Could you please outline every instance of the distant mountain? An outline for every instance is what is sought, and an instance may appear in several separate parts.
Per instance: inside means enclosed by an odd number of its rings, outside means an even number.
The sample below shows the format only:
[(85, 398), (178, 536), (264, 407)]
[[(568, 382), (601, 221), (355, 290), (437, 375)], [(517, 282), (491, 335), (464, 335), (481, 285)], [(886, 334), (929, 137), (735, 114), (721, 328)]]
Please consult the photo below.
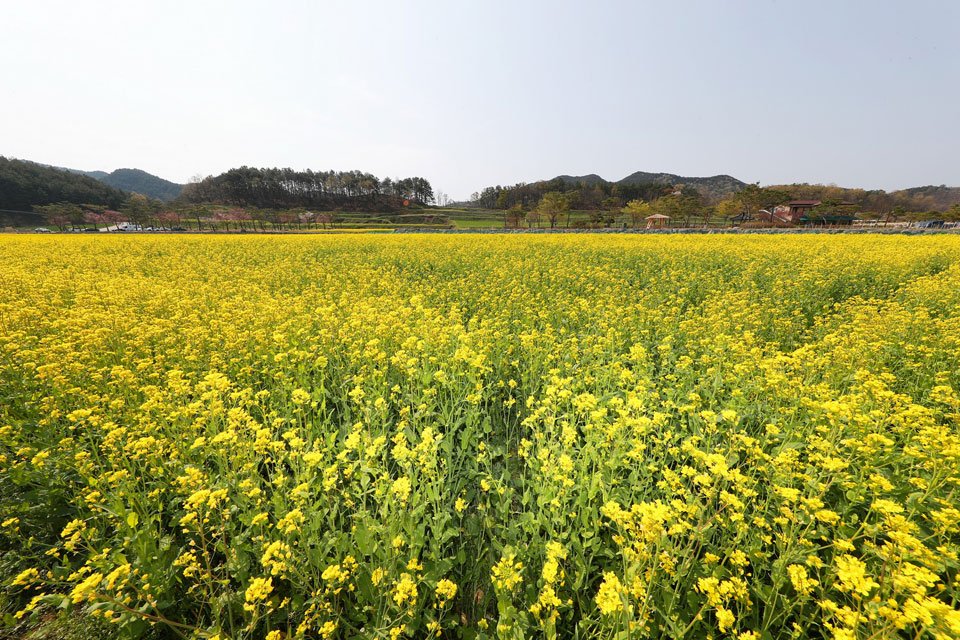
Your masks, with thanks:
[(744, 188), (748, 184), (726, 174), (707, 177), (686, 177), (668, 173), (636, 172), (616, 182), (620, 184), (663, 183), (675, 185), (682, 184), (686, 186), (691, 186), (713, 197), (717, 197), (727, 194), (736, 192)]
[[(746, 183), (727, 175), (718, 175), (707, 177), (688, 177), (667, 173), (655, 173), (639, 171), (613, 183), (618, 185), (639, 184), (655, 184), (683, 185), (692, 187), (712, 197), (718, 197), (738, 191), (746, 186)], [(567, 183), (575, 183), (582, 182), (590, 185), (606, 181), (601, 177), (595, 174), (589, 174), (584, 176), (574, 176), (562, 175), (555, 178)]]
[[(101, 171), (86, 171), (78, 170), (62, 167), (51, 167), (57, 169), (80, 175), (84, 175), (95, 179), (102, 182), (105, 177), (109, 175), (107, 172)], [(48, 164), (43, 166), (49, 166)]]
[[(122, 168), (97, 178), (101, 182), (126, 191), (138, 193), (153, 199), (159, 199), (166, 202), (174, 199), (180, 195), (184, 185), (171, 182), (138, 169)], [(103, 172), (91, 172), (87, 175), (95, 174)]]
[(113, 208), (119, 207), (128, 196), (124, 191), (110, 186), (91, 177), (27, 161), (7, 158), (0, 156), (0, 209), (16, 211), (30, 211), (33, 206), (64, 202), (101, 205)]
[(88, 176), (106, 184), (129, 192), (142, 194), (152, 199), (159, 199), (166, 202), (174, 199), (180, 194), (184, 185), (172, 182), (138, 169), (122, 168), (109, 173), (102, 171), (86, 171), (63, 167), (52, 167), (68, 172)]
[(566, 183), (574, 184), (579, 183), (590, 185), (596, 184), (602, 182), (606, 182), (601, 176), (594, 174), (589, 174), (582, 176), (575, 176), (563, 175), (557, 176), (554, 180), (558, 179)]

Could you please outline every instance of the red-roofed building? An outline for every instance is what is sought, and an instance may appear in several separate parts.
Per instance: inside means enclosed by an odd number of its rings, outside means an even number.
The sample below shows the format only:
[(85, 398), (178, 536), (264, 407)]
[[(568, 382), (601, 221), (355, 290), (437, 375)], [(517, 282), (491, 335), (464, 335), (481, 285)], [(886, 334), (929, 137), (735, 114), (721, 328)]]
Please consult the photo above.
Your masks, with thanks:
[[(761, 212), (760, 218), (791, 224), (800, 224), (818, 222), (823, 222), (835, 224), (849, 224), (854, 219), (853, 215), (838, 214), (814, 219), (809, 214), (812, 209), (821, 204), (821, 200), (796, 200), (774, 208), (772, 212)], [(856, 203), (847, 201), (841, 201), (838, 206), (852, 206)]]

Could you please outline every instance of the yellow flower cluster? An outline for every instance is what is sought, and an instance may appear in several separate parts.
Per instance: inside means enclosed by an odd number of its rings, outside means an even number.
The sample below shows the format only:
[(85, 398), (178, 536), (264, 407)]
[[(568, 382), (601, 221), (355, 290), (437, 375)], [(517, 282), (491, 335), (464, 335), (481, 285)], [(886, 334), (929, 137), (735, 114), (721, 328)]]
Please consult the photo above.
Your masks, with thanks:
[(441, 579), (437, 584), (435, 591), (437, 597), (442, 604), (450, 600), (455, 597), (458, 589), (457, 584), (447, 579)]
[(517, 561), (515, 554), (511, 553), (502, 557), (500, 561), (491, 569), (491, 579), (494, 585), (498, 590), (509, 591), (522, 582), (522, 574), (523, 566), (522, 562)]
[(273, 590), (272, 578), (254, 578), (250, 583), (245, 592), (245, 597), (247, 604), (244, 606), (252, 609), (257, 603), (267, 598)]
[(412, 605), (417, 597), (417, 588), (416, 583), (410, 574), (403, 573), (400, 579), (396, 584), (394, 588), (393, 597), (394, 602), (399, 606), (404, 606), (406, 603)]
[(624, 591), (619, 579), (614, 572), (607, 572), (604, 575), (595, 599), (598, 608), (602, 614), (608, 615), (616, 613), (623, 609), (622, 594)]

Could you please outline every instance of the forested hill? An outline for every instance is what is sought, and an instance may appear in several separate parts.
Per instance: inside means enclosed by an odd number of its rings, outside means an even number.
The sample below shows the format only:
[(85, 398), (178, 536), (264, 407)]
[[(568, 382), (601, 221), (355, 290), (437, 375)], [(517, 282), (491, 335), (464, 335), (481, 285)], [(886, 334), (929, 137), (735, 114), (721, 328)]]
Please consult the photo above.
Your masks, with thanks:
[(184, 185), (169, 181), (139, 169), (121, 168), (109, 173), (102, 171), (86, 171), (63, 167), (54, 167), (71, 173), (89, 176), (106, 184), (133, 193), (138, 193), (153, 199), (157, 199), (167, 202), (177, 198), (180, 194)]
[[(689, 177), (666, 173), (655, 173), (639, 171), (612, 183), (616, 185), (661, 184), (674, 185), (682, 185), (694, 188), (712, 198), (717, 198), (734, 193), (745, 187), (747, 184), (729, 175), (718, 175), (707, 177)], [(554, 178), (568, 184), (584, 183), (590, 185), (608, 182), (596, 174), (589, 174), (584, 176), (574, 176), (562, 175)]]
[(183, 189), (183, 185), (172, 182), (138, 169), (120, 168), (99, 179), (106, 184), (131, 192), (139, 193), (153, 199), (159, 199), (163, 201), (170, 201), (178, 197)]
[[(103, 181), (103, 179), (110, 174), (104, 171), (86, 171), (63, 167), (51, 166), (54, 168), (73, 173), (87, 176), (95, 179), (99, 181)], [(43, 165), (47, 167), (52, 165)]]
[(620, 184), (667, 183), (677, 185), (691, 186), (705, 192), (712, 197), (718, 197), (736, 192), (747, 186), (745, 182), (725, 174), (706, 177), (687, 177), (666, 173), (636, 172), (616, 182)]
[(434, 202), (435, 196), (430, 182), (421, 177), (398, 179), (382, 178), (360, 171), (330, 171), (296, 170), (288, 168), (259, 168), (243, 166), (216, 176), (209, 176), (200, 182), (186, 185), (179, 200), (186, 203), (215, 203), (246, 207), (275, 208), (307, 207), (325, 209), (343, 209), (361, 211), (393, 211), (412, 203), (424, 205)]
[(103, 205), (112, 208), (118, 208), (128, 196), (126, 192), (85, 175), (65, 171), (31, 162), (6, 158), (0, 155), (0, 209), (16, 211), (30, 211), (33, 206), (62, 202), (81, 204)]
[(553, 180), (559, 180), (567, 184), (578, 184), (593, 185), (607, 182), (600, 176), (596, 174), (590, 174), (582, 176), (578, 176), (562, 175), (558, 176)]
[(945, 185), (934, 186), (931, 185), (927, 186), (915, 187), (902, 190), (902, 193), (912, 197), (923, 197), (929, 200), (932, 208), (942, 210), (946, 209), (955, 204), (960, 203), (960, 187), (948, 187)]

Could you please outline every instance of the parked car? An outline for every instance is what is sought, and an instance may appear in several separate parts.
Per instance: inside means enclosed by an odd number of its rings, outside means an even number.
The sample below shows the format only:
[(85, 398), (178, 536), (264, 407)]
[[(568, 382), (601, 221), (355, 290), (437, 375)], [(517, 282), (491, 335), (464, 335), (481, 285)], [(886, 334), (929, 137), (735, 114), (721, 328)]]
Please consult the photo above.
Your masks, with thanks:
[(35, 234), (36, 233), (52, 233), (52, 232), (49, 228), (39, 227), (34, 229)]

